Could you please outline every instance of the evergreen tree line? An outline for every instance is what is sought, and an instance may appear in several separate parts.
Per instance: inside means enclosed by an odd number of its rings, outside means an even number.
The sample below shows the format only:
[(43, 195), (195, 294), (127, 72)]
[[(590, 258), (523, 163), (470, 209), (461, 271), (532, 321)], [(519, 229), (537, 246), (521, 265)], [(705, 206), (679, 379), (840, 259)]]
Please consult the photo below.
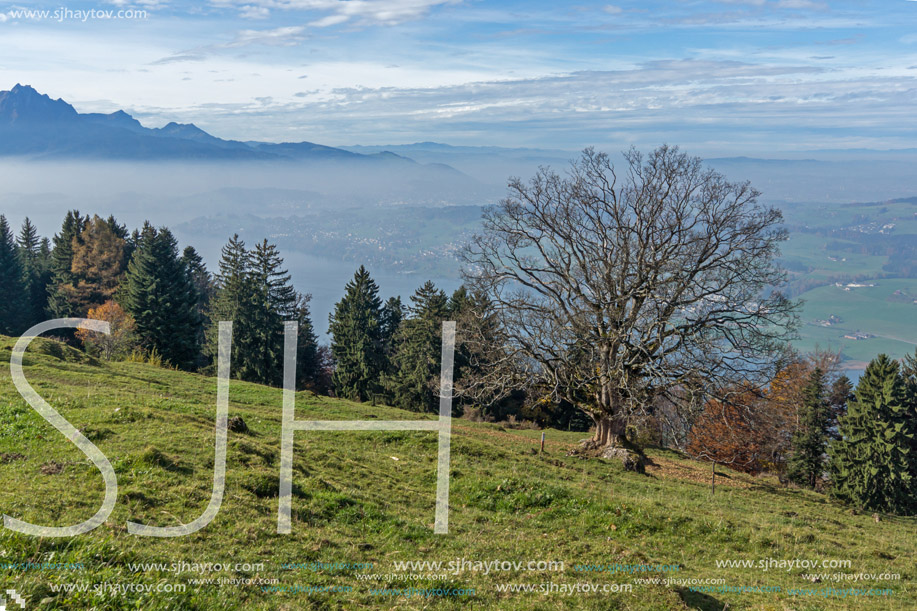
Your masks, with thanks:
[(800, 412), (800, 426), (793, 438), (793, 452), (788, 464), (788, 477), (800, 485), (811, 488), (826, 484), (834, 497), (865, 510), (911, 515), (917, 513), (917, 353), (906, 356), (901, 364), (883, 353), (870, 362), (840, 415), (832, 410), (832, 393), (825, 383), (825, 373), (817, 368), (810, 374), (803, 390), (803, 400)]
[[(214, 372), (217, 350), (217, 322), (233, 320), (232, 371), (238, 379), (277, 386), (283, 382), (284, 321), (298, 321), (297, 386), (353, 400), (382, 403), (420, 412), (437, 412), (442, 321), (456, 320), (460, 336), (475, 335), (478, 343), (460, 342), (456, 347), (454, 381), (482, 377), (501, 350), (489, 300), (462, 287), (450, 295), (427, 281), (404, 303), (399, 296), (383, 301), (378, 285), (362, 265), (347, 284), (329, 319), (330, 346), (319, 346), (309, 309), (309, 296), (296, 291), (276, 246), (264, 240), (250, 248), (235, 234), (223, 248), (217, 273), (212, 275), (193, 246), (180, 251), (171, 231), (148, 224), (131, 232), (113, 217), (105, 219), (69, 211), (53, 239), (42, 238), (29, 218), (15, 235), (4, 216), (0, 222), (0, 333), (15, 336), (47, 318), (96, 316), (100, 311), (123, 327), (127, 319), (131, 333), (123, 333), (145, 357), (181, 369)], [(739, 452), (784, 465), (787, 478), (804, 487), (829, 489), (835, 497), (866, 510), (917, 514), (917, 353), (899, 363), (882, 354), (871, 362), (854, 390), (843, 375), (830, 382), (824, 368), (787, 366), (767, 390), (752, 394), (763, 397), (764, 410), (744, 427), (729, 425), (725, 405), (696, 423), (690, 434), (709, 456), (727, 465)], [(481, 410), (489, 420), (521, 415), (543, 425), (581, 428), (583, 416), (575, 406), (547, 401), (537, 388), (521, 388), (486, 398), (456, 397), (456, 414), (467, 408)], [(62, 335), (65, 340), (92, 346), (85, 334)], [(118, 351), (108, 343), (106, 355)]]
[[(121, 345), (111, 337), (103, 346), (91, 334), (58, 332), (60, 338), (110, 356), (141, 358), (186, 370), (215, 373), (219, 321), (233, 320), (232, 373), (237, 379), (276, 386), (283, 384), (284, 321), (298, 321), (297, 387), (354, 400), (379, 402), (411, 410), (435, 412), (438, 406), (442, 322), (479, 320), (487, 309), (486, 301), (461, 287), (450, 296), (430, 282), (424, 283), (404, 304), (399, 296), (381, 300), (379, 287), (362, 265), (344, 288), (344, 295), (329, 318), (330, 346), (320, 346), (310, 314), (309, 295), (296, 292), (277, 247), (265, 240), (250, 248), (235, 234), (223, 248), (216, 273), (211, 275), (197, 251), (189, 245), (182, 252), (169, 229), (148, 224), (132, 232), (114, 218), (86, 217), (76, 210), (67, 212), (59, 232), (51, 240), (41, 238), (28, 218), (16, 238), (4, 217), (0, 217), (0, 290), (5, 297), (0, 305), (0, 333), (17, 336), (34, 324), (52, 318), (101, 316), (110, 322)], [(460, 343), (456, 351), (455, 378), (474, 375), (485, 364)], [(495, 401), (486, 407), (486, 418), (499, 418), (523, 405), (518, 397), (512, 401)], [(554, 423), (551, 413), (540, 415), (545, 424)], [(455, 400), (456, 412), (462, 412), (462, 401)]]
[[(0, 219), (0, 334), (17, 336), (33, 325), (51, 318), (106, 316), (131, 330), (118, 336), (132, 339), (129, 353), (179, 369), (207, 371), (215, 369), (217, 322), (233, 319), (233, 376), (247, 381), (275, 385), (281, 384), (283, 364), (283, 326), (286, 319), (299, 322), (298, 386), (322, 391), (322, 359), (309, 311), (309, 296), (296, 293), (277, 248), (265, 240), (249, 251), (235, 235), (223, 250), (219, 272), (214, 276), (207, 269), (199, 253), (191, 245), (180, 251), (175, 237), (167, 227), (157, 228), (148, 223), (132, 233), (113, 217), (85, 216), (75, 210), (67, 212), (59, 232), (52, 239), (40, 238), (35, 225), (26, 218), (18, 235), (14, 235), (4, 215)], [(59, 331), (62, 340), (93, 346), (88, 335)]]

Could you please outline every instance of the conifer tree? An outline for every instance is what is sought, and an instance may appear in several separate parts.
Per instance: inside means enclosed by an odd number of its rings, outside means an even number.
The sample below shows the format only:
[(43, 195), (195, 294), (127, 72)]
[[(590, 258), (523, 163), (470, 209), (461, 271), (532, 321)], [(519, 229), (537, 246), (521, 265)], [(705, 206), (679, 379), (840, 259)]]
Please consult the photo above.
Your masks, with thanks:
[(125, 270), (133, 254), (134, 246), (131, 234), (126, 225), (118, 222), (114, 215), (110, 215), (105, 221), (105, 223), (113, 235), (122, 240), (124, 245), (123, 250), (123, 256), (122, 265)]
[(854, 392), (855, 399), (849, 403), (847, 413), (840, 420), (840, 439), (832, 444), (830, 450), (833, 494), (839, 498), (864, 509), (906, 514), (917, 512), (917, 483), (914, 479), (915, 468), (914, 441), (916, 423), (910, 418), (906, 386), (897, 362), (882, 354), (869, 363)]
[(17, 335), (23, 331), (28, 323), (26, 288), (23, 269), (12, 232), (5, 216), (0, 215), (0, 297), (0, 334), (7, 335)]
[(36, 227), (31, 221), (29, 217), (25, 217), (17, 241), (19, 247), (23, 253), (25, 260), (31, 259), (37, 257), (39, 250), (40, 238)]
[(386, 389), (392, 405), (416, 411), (436, 412), (438, 403), (433, 384), (439, 372), (441, 349), (441, 324), (449, 314), (448, 301), (444, 292), (428, 281), (411, 296), (410, 318), (402, 323), (397, 335), (396, 349), (392, 359), (392, 372), (386, 379)]
[(388, 298), (383, 306), (380, 319), (380, 325), (381, 341), (384, 360), (383, 370), (386, 374), (390, 374), (390, 363), (395, 351), (395, 343), (398, 331), (405, 317), (405, 309), (400, 297), (397, 296)]
[(246, 329), (247, 335), (241, 338), (243, 354), (240, 359), (239, 374), (245, 380), (277, 386), (282, 384), (284, 338), (283, 323), (296, 317), (297, 295), (291, 283), (290, 275), (282, 267), (283, 261), (276, 246), (264, 240), (249, 253), (249, 280), (248, 285), (252, 305), (251, 322)]
[(70, 302), (72, 312), (78, 316), (84, 316), (89, 309), (96, 308), (111, 300), (120, 285), (125, 269), (125, 241), (113, 227), (111, 223), (95, 215), (73, 239), (70, 281), (62, 285), (60, 290)]
[(50, 248), (47, 238), (40, 238), (37, 229), (27, 216), (22, 225), (17, 242), (24, 273), (25, 288), (27, 295), (27, 317), (29, 326), (45, 321), (48, 298), (48, 287), (51, 281), (50, 258)]
[(74, 316), (74, 309), (63, 289), (65, 285), (73, 283), (72, 267), (74, 251), (74, 240), (79, 241), (79, 237), (85, 227), (89, 222), (89, 217), (82, 217), (78, 210), (67, 211), (60, 233), (54, 235), (52, 240), (53, 245), (50, 268), (52, 278), (49, 286), (48, 309), (49, 315), (55, 318), (62, 318)]
[(317, 342), (308, 307), (310, 296), (296, 293), (288, 272), (283, 269), (283, 261), (276, 246), (265, 240), (249, 251), (238, 235), (234, 235), (223, 249), (219, 272), (216, 279), (216, 290), (210, 310), (209, 354), (215, 358), (217, 343), (216, 330), (219, 321), (233, 321), (233, 373), (237, 378), (258, 383), (278, 386), (282, 384), (284, 361), (284, 321), (295, 320), (299, 323), (297, 350), (297, 388), (315, 388), (318, 377)]
[(800, 426), (794, 435), (792, 444), (793, 452), (789, 460), (788, 475), (791, 480), (801, 485), (814, 489), (824, 470), (826, 445), (829, 438), (829, 429), (831, 422), (831, 411), (825, 398), (825, 386), (824, 373), (817, 367), (810, 373), (809, 378), (803, 390), (803, 404), (800, 411)]
[[(489, 416), (499, 418), (519, 407), (527, 392), (531, 393), (534, 389), (510, 381), (521, 377), (515, 369), (515, 363), (501, 335), (498, 318), (490, 300), (482, 293), (469, 291), (463, 286), (454, 292), (449, 301), (449, 319), (456, 321), (456, 342), (454, 362), (455, 402), (458, 407), (472, 406), (480, 408)], [(550, 401), (542, 399), (535, 402), (545, 414), (566, 410), (573, 414), (580, 413), (572, 403)], [(569, 422), (572, 416), (568, 413), (565, 422)], [(548, 395), (544, 392), (536, 392), (543, 397)], [(544, 421), (556, 418), (552, 415)]]
[[(214, 292), (213, 279), (202, 258), (192, 246), (187, 246), (182, 253), (182, 261), (188, 273), (188, 277), (194, 289), (196, 308), (200, 320), (206, 320), (211, 300)], [(204, 355), (204, 349), (206, 338), (205, 325), (201, 324), (197, 338), (198, 350), (198, 368), (206, 365), (206, 359)]]
[(831, 421), (829, 432), (831, 439), (839, 439), (839, 420), (846, 412), (847, 404), (854, 399), (853, 392), (853, 385), (847, 375), (840, 375), (831, 385), (828, 395), (828, 403), (831, 414)]
[(209, 327), (207, 333), (207, 355), (215, 364), (218, 353), (218, 323), (222, 321), (233, 321), (232, 362), (233, 375), (239, 378), (241, 366), (247, 358), (247, 349), (252, 328), (256, 323), (253, 312), (256, 306), (252, 301), (251, 274), (251, 262), (249, 253), (243, 241), (235, 233), (222, 249), (218, 272), (215, 279), (216, 290), (209, 309)]
[(121, 300), (123, 307), (135, 320), (137, 333), (144, 348), (158, 353), (167, 362), (176, 367), (191, 368), (197, 357), (197, 339), (202, 322), (198, 314), (196, 295), (187, 270), (179, 255), (175, 238), (167, 228), (156, 230), (148, 226), (129, 264)]
[(337, 396), (358, 401), (370, 400), (380, 389), (380, 378), (384, 370), (381, 315), (382, 307), (378, 286), (362, 265), (345, 287), (345, 295), (335, 306), (334, 312), (329, 317), (329, 332), (332, 336), (331, 351), (335, 366), (332, 378), (333, 387)]
[[(917, 349), (914, 353), (906, 355), (902, 361), (902, 366), (901, 373), (904, 380), (906, 397), (908, 408), (908, 414), (907, 419), (915, 425), (914, 435), (911, 441), (911, 451), (913, 456), (917, 457)], [(917, 459), (913, 463), (912, 477), (914, 482), (917, 482)]]
[(325, 388), (325, 383), (323, 379), (322, 364), (319, 352), (318, 339), (314, 329), (309, 305), (311, 300), (311, 295), (305, 294), (298, 294), (293, 316), (298, 321), (297, 364), (297, 388), (310, 390), (317, 393), (326, 393), (331, 389)]

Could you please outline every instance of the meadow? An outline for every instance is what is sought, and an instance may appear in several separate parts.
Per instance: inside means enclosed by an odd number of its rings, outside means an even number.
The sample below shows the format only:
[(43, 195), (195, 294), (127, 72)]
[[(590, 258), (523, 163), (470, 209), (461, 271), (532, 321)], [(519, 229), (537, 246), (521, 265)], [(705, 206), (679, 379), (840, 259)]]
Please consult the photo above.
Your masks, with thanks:
[[(230, 385), (230, 417), (241, 417), (248, 430), (229, 432), (225, 501), (213, 522), (193, 535), (167, 539), (128, 535), (126, 521), (166, 526), (188, 523), (202, 513), (211, 495), (214, 454), (215, 379), (137, 363), (104, 363), (52, 340), (35, 341), (25, 359), (25, 374), (38, 392), (106, 454), (118, 475), (119, 501), (109, 519), (92, 533), (72, 538), (37, 538), (0, 530), (0, 588), (17, 590), (31, 609), (335, 609), (392, 608), (732, 610), (917, 609), (917, 519), (859, 514), (819, 493), (782, 486), (770, 476), (753, 477), (718, 468), (716, 492), (711, 494), (710, 467), (668, 450), (650, 449), (647, 475), (623, 471), (618, 463), (567, 455), (585, 434), (548, 429), (544, 453), (539, 452), (541, 432), (461, 419), (453, 420), (449, 535), (433, 534), (437, 448), (434, 432), (297, 432), (295, 440), (292, 535), (276, 534), (282, 391), (234, 381)], [(102, 502), (103, 480), (89, 460), (31, 409), (15, 390), (7, 367), (13, 340), (0, 337), (0, 507), (5, 515), (44, 525), (70, 525), (92, 516)], [(297, 395), (297, 419), (349, 420), (433, 418), (382, 406), (353, 403), (303, 392)], [(442, 562), (442, 567), (401, 565), (405, 562)]]

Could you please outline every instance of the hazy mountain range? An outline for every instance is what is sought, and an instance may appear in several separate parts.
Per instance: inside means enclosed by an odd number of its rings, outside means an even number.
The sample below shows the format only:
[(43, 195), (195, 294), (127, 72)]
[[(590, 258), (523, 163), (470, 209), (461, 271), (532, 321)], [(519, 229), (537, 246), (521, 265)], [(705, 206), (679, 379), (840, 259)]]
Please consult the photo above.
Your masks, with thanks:
[[(0, 92), (0, 155), (50, 159), (88, 158), (130, 160), (196, 159), (203, 160), (323, 160), (414, 164), (413, 160), (387, 152), (363, 154), (308, 142), (286, 143), (247, 142), (222, 139), (211, 135), (192, 124), (170, 123), (160, 128), (148, 128), (123, 110), (108, 114), (77, 112), (73, 106), (61, 99), (53, 99), (29, 86), (17, 84), (11, 90)], [(439, 164), (432, 168), (440, 171), (456, 171)]]

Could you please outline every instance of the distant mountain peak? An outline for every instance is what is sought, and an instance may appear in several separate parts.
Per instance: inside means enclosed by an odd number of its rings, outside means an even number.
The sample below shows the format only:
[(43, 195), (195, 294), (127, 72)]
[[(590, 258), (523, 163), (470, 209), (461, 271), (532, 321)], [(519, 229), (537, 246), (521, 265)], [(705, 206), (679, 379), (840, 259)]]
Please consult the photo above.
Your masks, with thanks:
[(29, 123), (56, 123), (63, 121), (75, 119), (78, 115), (77, 111), (70, 105), (61, 99), (53, 100), (48, 95), (42, 94), (29, 85), (24, 85), (17, 83), (10, 91), (0, 91), (0, 123), (10, 124)]
[[(416, 163), (411, 159), (392, 153), (381, 155), (368, 155), (308, 142), (271, 143), (267, 142), (241, 142), (215, 137), (192, 123), (170, 122), (161, 128), (147, 128), (124, 110), (107, 113), (80, 113), (62, 99), (54, 100), (30, 86), (17, 83), (10, 91), (0, 91), (0, 157), (28, 157), (36, 159), (79, 159), (166, 160), (173, 159), (290, 161), (305, 162), (348, 161), (384, 165), (401, 168)], [(431, 180), (441, 178), (444, 174), (441, 167), (426, 169)]]

